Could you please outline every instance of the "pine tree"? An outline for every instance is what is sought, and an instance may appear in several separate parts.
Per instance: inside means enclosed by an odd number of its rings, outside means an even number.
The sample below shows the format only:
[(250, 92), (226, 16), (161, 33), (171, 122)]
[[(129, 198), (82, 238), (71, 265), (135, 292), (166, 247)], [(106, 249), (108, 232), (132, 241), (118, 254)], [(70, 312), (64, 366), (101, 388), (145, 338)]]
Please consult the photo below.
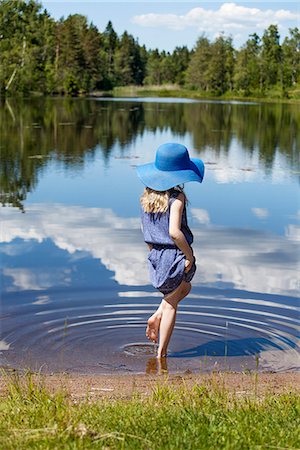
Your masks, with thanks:
[(277, 25), (270, 25), (263, 35), (262, 40), (262, 47), (261, 60), (263, 79), (263, 84), (265, 88), (271, 87), (277, 84), (279, 82), (282, 86), (283, 80), (283, 71), (282, 50), (280, 44), (280, 37)]
[(103, 34), (103, 38), (104, 48), (106, 56), (106, 61), (108, 69), (108, 76), (109, 82), (110, 82), (112, 86), (114, 82), (114, 54), (118, 44), (119, 39), (117, 34), (114, 29), (111, 21), (109, 21), (107, 25)]
[(260, 37), (255, 33), (250, 36), (246, 43), (237, 54), (235, 67), (234, 72), (234, 86), (238, 91), (242, 91), (244, 95), (250, 95), (254, 90), (258, 90), (260, 86), (261, 75), (260, 62), (260, 53), (261, 49), (260, 44)]
[(196, 46), (192, 55), (187, 69), (186, 76), (186, 83), (190, 86), (207, 92), (210, 88), (210, 83), (209, 68), (212, 56), (211, 47), (210, 41), (203, 35), (198, 39)]
[(161, 56), (157, 48), (154, 50), (150, 50), (148, 55), (146, 69), (146, 74), (145, 81), (144, 79), (145, 84), (149, 84), (160, 85), (162, 82), (162, 73), (161, 60)]
[(171, 56), (172, 60), (174, 73), (172, 82), (174, 83), (178, 83), (180, 85), (184, 85), (185, 81), (186, 71), (188, 67), (190, 60), (191, 55), (190, 52), (186, 46), (179, 47), (177, 46), (174, 50)]
[(19, 92), (28, 93), (34, 89), (44, 91), (45, 83), (45, 66), (50, 64), (53, 33), (53, 21), (46, 11), (41, 12), (41, 5), (33, 0), (27, 2), (20, 0), (3, 0), (0, 5), (0, 86), (1, 94)]
[(211, 47), (211, 56), (208, 71), (208, 76), (209, 80), (210, 88), (216, 95), (223, 94), (228, 90), (232, 90), (233, 84), (234, 51), (232, 44), (232, 39), (229, 37), (226, 38), (222, 33), (214, 42)]
[(282, 47), (283, 58), (284, 64), (284, 68), (283, 81), (285, 86), (292, 86), (299, 82), (300, 82), (300, 32), (298, 28), (294, 28), (289, 30), (290, 36), (286, 37), (283, 42)]
[(141, 85), (143, 80), (145, 67), (144, 66), (144, 62), (142, 58), (139, 45), (137, 41), (130, 35), (125, 31), (121, 37), (121, 38), (117, 49), (115, 53), (115, 61), (114, 68), (117, 84), (122, 85), (128, 85), (132, 84)]

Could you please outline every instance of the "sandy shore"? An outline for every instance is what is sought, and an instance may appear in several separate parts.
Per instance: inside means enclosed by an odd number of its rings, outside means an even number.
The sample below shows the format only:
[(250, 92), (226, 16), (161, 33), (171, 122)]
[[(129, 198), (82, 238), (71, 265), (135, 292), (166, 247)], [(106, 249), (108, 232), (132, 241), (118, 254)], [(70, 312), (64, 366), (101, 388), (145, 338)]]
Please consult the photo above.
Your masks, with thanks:
[[(43, 375), (38, 377), (39, 382), (42, 382), (52, 392), (63, 389), (75, 403), (83, 399), (95, 400), (104, 398), (113, 400), (120, 399), (129, 399), (138, 394), (142, 398), (150, 395), (157, 386), (168, 386), (177, 387), (184, 386), (189, 389), (196, 385), (203, 385), (212, 389), (219, 388), (224, 389), (239, 396), (256, 396), (260, 398), (264, 397), (267, 393), (276, 394), (294, 392), (300, 393), (300, 373), (293, 372), (283, 373), (251, 373), (247, 374), (243, 373), (229, 373), (216, 372), (209, 374), (184, 374), (178, 375), (174, 374), (170, 375), (164, 373), (157, 375), (138, 375), (73, 375), (63, 374)], [(0, 395), (5, 396), (7, 392), (7, 381), (11, 378), (4, 375), (0, 377)]]

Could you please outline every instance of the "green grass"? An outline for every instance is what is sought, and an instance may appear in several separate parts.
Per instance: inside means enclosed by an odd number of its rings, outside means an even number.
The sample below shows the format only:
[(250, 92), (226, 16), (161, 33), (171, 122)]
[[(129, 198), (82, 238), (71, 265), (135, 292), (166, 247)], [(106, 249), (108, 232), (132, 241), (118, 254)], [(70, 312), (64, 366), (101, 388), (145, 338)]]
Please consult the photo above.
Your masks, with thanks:
[(261, 399), (255, 396), (241, 398), (234, 394), (230, 394), (222, 388), (209, 388), (196, 384), (191, 390), (183, 386), (179, 388), (170, 387), (167, 383), (154, 387), (151, 395), (144, 399), (137, 396), (129, 400), (101, 400), (90, 402), (88, 397), (76, 404), (63, 392), (49, 393), (42, 382), (30, 376), (24, 377), (16, 376), (8, 380), (8, 394), (0, 399), (0, 448), (5, 450), (14, 449), (139, 449), (231, 449), (295, 449), (300, 447), (300, 397), (294, 393), (267, 396)]

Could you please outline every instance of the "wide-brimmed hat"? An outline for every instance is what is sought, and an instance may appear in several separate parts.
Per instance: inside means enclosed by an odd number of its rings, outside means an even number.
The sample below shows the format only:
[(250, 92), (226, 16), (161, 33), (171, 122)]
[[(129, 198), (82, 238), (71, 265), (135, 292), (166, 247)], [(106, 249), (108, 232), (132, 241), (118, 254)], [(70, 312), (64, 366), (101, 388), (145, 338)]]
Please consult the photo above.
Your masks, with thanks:
[(193, 181), (202, 182), (204, 175), (204, 164), (202, 160), (197, 158), (190, 158), (187, 148), (183, 145), (175, 143), (165, 143), (157, 148), (155, 162), (137, 166), (137, 173), (144, 185), (154, 190), (160, 191), (164, 191), (181, 184)]

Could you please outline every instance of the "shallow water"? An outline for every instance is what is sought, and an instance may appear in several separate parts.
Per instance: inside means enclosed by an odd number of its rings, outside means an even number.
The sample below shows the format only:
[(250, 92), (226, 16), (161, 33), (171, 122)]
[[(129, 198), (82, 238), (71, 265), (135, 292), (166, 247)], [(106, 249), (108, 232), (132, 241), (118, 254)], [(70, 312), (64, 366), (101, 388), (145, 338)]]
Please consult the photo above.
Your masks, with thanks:
[[(276, 105), (167, 99), (74, 99), (37, 99), (18, 102), (10, 100), (1, 106), (1, 224), (2, 297), (1, 304), (0, 366), (86, 373), (106, 373), (153, 372), (168, 368), (170, 372), (220, 370), (267, 370), (278, 371), (299, 370), (299, 270), (300, 212), (299, 175), (300, 113), (298, 105)], [(134, 172), (134, 166), (152, 160), (157, 146), (170, 140), (186, 144), (193, 157), (201, 157), (207, 165), (204, 184), (187, 184), (189, 224), (194, 234), (197, 269), (191, 294), (180, 305), (166, 368), (159, 367), (155, 359), (155, 347), (145, 339), (145, 322), (161, 300), (161, 295), (148, 284), (147, 252), (140, 230), (138, 198), (143, 188)]]

